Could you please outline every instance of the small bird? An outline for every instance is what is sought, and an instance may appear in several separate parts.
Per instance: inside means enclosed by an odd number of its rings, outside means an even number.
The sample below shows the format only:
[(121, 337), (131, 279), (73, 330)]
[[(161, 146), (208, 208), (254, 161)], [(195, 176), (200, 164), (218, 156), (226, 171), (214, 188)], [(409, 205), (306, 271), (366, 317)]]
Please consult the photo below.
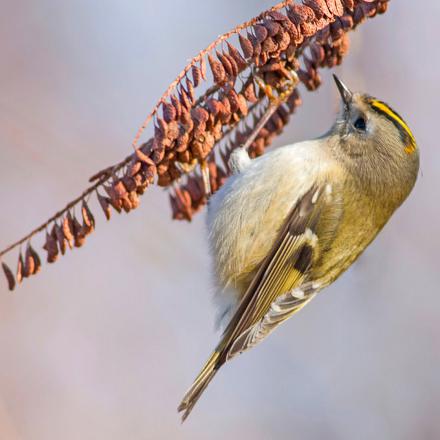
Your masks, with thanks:
[(217, 288), (217, 296), (223, 303), (221, 316), (230, 318), (220, 342), (184, 397), (177, 411), (183, 411), (182, 420), (186, 419), (203, 392), (220, 367), (235, 356), (257, 345), (279, 325), (304, 307), (321, 290), (337, 279), (360, 255), (376, 236), (394, 212), (408, 196), (415, 184), (419, 168), (419, 152), (414, 136), (403, 118), (387, 104), (366, 94), (352, 92), (334, 75), (336, 84), (342, 99), (341, 110), (332, 128), (319, 138), (278, 148), (252, 161), (246, 151), (238, 149), (231, 155), (230, 164), (234, 173), (225, 184), (210, 200), (207, 222)]

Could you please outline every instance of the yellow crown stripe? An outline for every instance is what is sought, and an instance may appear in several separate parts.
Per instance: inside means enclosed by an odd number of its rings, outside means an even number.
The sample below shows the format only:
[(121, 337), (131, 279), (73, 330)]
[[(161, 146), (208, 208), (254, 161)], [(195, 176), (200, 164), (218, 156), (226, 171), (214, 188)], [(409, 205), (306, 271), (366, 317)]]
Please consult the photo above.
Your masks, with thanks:
[(405, 149), (408, 154), (413, 153), (416, 149), (416, 141), (410, 129), (404, 120), (394, 111), (386, 104), (381, 101), (376, 100), (372, 100), (370, 104), (374, 108), (378, 109), (387, 115), (399, 124), (399, 125), (406, 133), (409, 137), (411, 142)]

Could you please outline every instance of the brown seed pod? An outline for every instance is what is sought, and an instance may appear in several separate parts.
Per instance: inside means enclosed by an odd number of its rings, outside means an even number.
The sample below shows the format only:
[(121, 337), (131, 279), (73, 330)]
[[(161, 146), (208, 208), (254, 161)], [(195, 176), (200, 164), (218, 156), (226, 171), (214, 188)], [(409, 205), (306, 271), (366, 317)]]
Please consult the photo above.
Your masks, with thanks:
[(158, 186), (165, 187), (170, 185), (172, 181), (171, 177), (168, 172), (158, 177), (157, 184)]
[(36, 266), (36, 263), (31, 252), (30, 253), (29, 243), (28, 245), (25, 254), (24, 260), (23, 273), (23, 277), (25, 278), (29, 277), (34, 274)]
[(257, 95), (256, 97), (255, 85), (252, 79), (249, 79), (247, 83), (245, 85), (243, 91), (243, 93), (247, 101), (251, 103), (256, 103), (258, 100)]
[(275, 42), (271, 37), (267, 37), (262, 44), (262, 52), (265, 53), (270, 54), (274, 52), (278, 49), (278, 45)]
[(220, 85), (225, 81), (226, 77), (226, 72), (223, 66), (220, 62), (216, 60), (209, 54), (208, 55), (208, 62), (209, 62), (214, 81), (216, 84)]
[(123, 184), (121, 180), (115, 180), (117, 181), (113, 182), (113, 189), (118, 199), (122, 199), (128, 196), (127, 191)]
[(248, 113), (248, 107), (246, 102), (246, 98), (241, 94), (239, 94), (237, 95), (238, 103), (238, 108), (240, 112), (243, 116), (246, 116)]
[(259, 65), (258, 59), (261, 53), (261, 44), (255, 36), (251, 34), (248, 34), (248, 37), (252, 44), (253, 50), (253, 59), (256, 64)]
[(258, 24), (253, 26), (253, 28), (255, 36), (257, 42), (261, 44), (268, 36), (268, 31), (265, 26), (261, 25), (262, 24)]
[(192, 217), (192, 211), (191, 207), (192, 203), (191, 197), (188, 191), (180, 188), (176, 188), (175, 190), (176, 194), (175, 200), (180, 211), (188, 221), (191, 221)]
[(154, 182), (154, 178), (157, 174), (157, 168), (155, 164), (148, 166), (145, 175), (146, 180), (148, 183), (152, 183)]
[(234, 71), (232, 66), (230, 62), (221, 52), (217, 51), (216, 50), (216, 55), (218, 59), (223, 67), (227, 78), (233, 78), (234, 76)]
[(359, 4), (355, 7), (354, 11), (353, 16), (354, 23), (357, 24), (361, 23), (365, 18), (365, 14), (361, 4)]
[(323, 45), (317, 44), (319, 43), (314, 43), (310, 45), (310, 50), (313, 62), (317, 64), (317, 65), (321, 65), (325, 58), (325, 52), (322, 46)]
[(315, 23), (307, 22), (302, 24), (301, 25), (301, 30), (304, 36), (307, 37), (313, 36), (317, 31), (317, 26)]
[(81, 247), (85, 242), (86, 234), (82, 226), (75, 216), (72, 221), (74, 240), (74, 246), (77, 247)]
[(41, 269), (41, 260), (38, 254), (33, 248), (29, 242), (28, 247), (28, 249), (31, 256), (34, 262), (34, 267), (33, 274), (37, 274)]
[(377, 12), (378, 14), (382, 14), (386, 12), (388, 7), (388, 3), (384, 2), (377, 4)]
[(377, 7), (375, 3), (368, 2), (368, 0), (364, 0), (364, 2), (361, 6), (366, 17), (373, 17), (376, 15)]
[(194, 87), (198, 87), (202, 80), (202, 74), (201, 70), (198, 66), (194, 65), (191, 70), (193, 81)]
[(190, 110), (193, 104), (191, 99), (189, 95), (185, 89), (182, 84), (180, 85), (179, 100), (183, 107), (182, 110), (182, 112), (184, 107), (186, 110)]
[(109, 221), (111, 218), (110, 199), (107, 197), (100, 195), (102, 194), (97, 193), (97, 195), (98, 201), (107, 220)]
[(254, 52), (253, 45), (249, 39), (239, 34), (239, 40), (241, 48), (243, 52), (244, 58), (250, 58), (253, 56)]
[(209, 111), (215, 117), (220, 113), (223, 111), (223, 106), (221, 102), (216, 99), (212, 98), (211, 98), (209, 99), (208, 99), (206, 104)]
[(343, 0), (343, 3), (345, 7), (351, 11), (353, 11), (354, 7), (354, 0)]
[(138, 174), (141, 168), (142, 164), (139, 160), (133, 159), (129, 166), (127, 170), (127, 175), (131, 177), (133, 177), (137, 174)]
[(23, 259), (22, 252), (20, 251), (17, 264), (16, 276), (16, 280), (19, 285), (22, 281), (24, 277), (23, 270), (24, 272), (24, 264)]
[(199, 62), (200, 72), (202, 77), (205, 81), (207, 79), (206, 72), (206, 60), (204, 56), (203, 55)]
[(72, 249), (74, 244), (73, 225), (73, 220), (69, 211), (68, 213), (64, 219), (62, 225), (62, 230), (65, 238), (70, 248)]
[(191, 110), (191, 116), (196, 123), (198, 124), (205, 123), (208, 121), (209, 117), (209, 113), (205, 109), (201, 107), (198, 107)]
[(6, 263), (2, 262), (2, 268), (8, 283), (8, 287), (10, 291), (13, 291), (15, 287), (16, 284), (14, 276), (12, 272)]
[(140, 204), (139, 198), (137, 193), (135, 192), (137, 191), (133, 191), (129, 193), (128, 197), (132, 207), (132, 209), (136, 209)]
[(188, 132), (184, 131), (185, 132), (181, 132), (176, 142), (175, 151), (179, 152), (180, 153), (185, 152), (188, 147), (188, 145), (190, 137)]
[(189, 78), (186, 78), (186, 89), (188, 96), (190, 99), (192, 105), (194, 104), (195, 100), (195, 95), (194, 86), (192, 82)]
[(346, 31), (353, 28), (354, 23), (353, 18), (351, 15), (347, 14), (344, 14), (340, 19), (342, 26), (342, 28)]
[(263, 23), (263, 24), (267, 31), (269, 36), (272, 37), (273, 37), (281, 31), (281, 26), (277, 21), (268, 19), (265, 19)]
[(303, 0), (304, 5), (305, 5), (311, 8), (314, 12), (317, 18), (319, 19), (325, 16), (325, 17), (332, 18), (333, 16), (328, 7), (325, 0)]
[(233, 89), (231, 89), (228, 94), (227, 97), (229, 101), (230, 105), (230, 108), (232, 112), (237, 112), (239, 109), (238, 96), (237, 92)]
[(83, 200), (81, 210), (83, 221), (85, 225), (86, 225), (90, 232), (94, 230), (95, 228), (95, 219), (88, 206), (85, 200)]
[(230, 120), (232, 115), (230, 102), (226, 96), (223, 96), (221, 99), (222, 106), (222, 110), (220, 115), (221, 119), (224, 124), (228, 124)]
[(166, 102), (162, 104), (162, 111), (164, 120), (168, 123), (175, 120), (177, 115), (177, 112), (175, 106), (170, 103)]
[(327, 5), (330, 12), (334, 15), (338, 17), (342, 16), (344, 13), (344, 7), (341, 1), (342, 0), (326, 0)]
[(66, 251), (68, 244), (68, 242), (64, 235), (63, 230), (63, 228), (57, 224), (55, 226), (55, 232), (57, 239), (59, 248), (62, 255), (64, 255)]
[(176, 119), (180, 119), (182, 110), (181, 107), (180, 101), (179, 100), (175, 95), (171, 95), (170, 100), (176, 111)]
[(46, 232), (46, 239), (45, 243), (43, 247), (47, 252), (47, 262), (50, 263), (54, 263), (58, 258), (59, 253), (55, 231), (54, 226), (52, 229), (53, 233), (49, 234), (50, 233)]
[(148, 156), (141, 151), (140, 149), (136, 149), (135, 153), (140, 162), (144, 163), (147, 165), (154, 165), (154, 161)]
[(311, 8), (307, 6), (298, 4), (293, 4), (287, 8), (287, 15), (294, 25), (298, 26), (308, 22), (312, 22), (315, 18), (315, 14)]
[(239, 69), (238, 65), (232, 56), (228, 53), (224, 52), (222, 55), (224, 59), (228, 61), (231, 67), (232, 71), (231, 75), (233, 80), (239, 75)]
[(112, 185), (104, 185), (103, 187), (109, 197), (108, 199), (111, 206), (119, 213), (121, 213), (122, 209), (122, 204), (121, 200), (116, 193)]
[(228, 42), (227, 41), (227, 45), (230, 56), (233, 58), (236, 63), (238, 67), (238, 71), (240, 72), (244, 70), (247, 66), (247, 64), (245, 60), (237, 48), (236, 48)]
[(291, 38), (288, 32), (283, 30), (275, 36), (274, 37), (275, 42), (278, 46), (278, 50), (282, 52), (287, 50), (287, 49), (291, 43)]

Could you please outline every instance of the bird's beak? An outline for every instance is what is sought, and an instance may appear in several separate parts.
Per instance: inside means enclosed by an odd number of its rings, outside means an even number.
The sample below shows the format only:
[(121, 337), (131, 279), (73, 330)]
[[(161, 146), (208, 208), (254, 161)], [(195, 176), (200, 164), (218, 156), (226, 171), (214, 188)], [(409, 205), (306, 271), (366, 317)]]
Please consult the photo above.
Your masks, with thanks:
[(343, 102), (346, 108), (348, 109), (351, 103), (353, 94), (352, 93), (342, 81), (334, 74), (333, 73), (333, 77), (340, 94)]

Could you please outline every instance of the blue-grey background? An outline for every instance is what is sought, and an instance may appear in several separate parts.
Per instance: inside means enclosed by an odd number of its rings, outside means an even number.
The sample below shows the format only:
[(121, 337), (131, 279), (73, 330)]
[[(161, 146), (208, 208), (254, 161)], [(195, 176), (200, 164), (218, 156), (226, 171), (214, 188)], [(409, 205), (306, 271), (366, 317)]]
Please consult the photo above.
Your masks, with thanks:
[[(106, 223), (99, 212), (97, 230), (88, 243), (32, 279), (12, 294), (0, 285), (0, 440), (105, 439), (221, 439), (225, 438), (280, 439), (440, 439), (440, 299), (438, 283), (440, 152), (437, 139), (439, 90), (438, 25), (439, 1), (422, 2), (392, 1), (388, 13), (364, 24), (352, 36), (352, 50), (338, 73), (352, 88), (365, 90), (395, 106), (412, 128), (422, 151), (422, 174), (411, 196), (359, 261), (338, 281), (263, 344), (222, 369), (185, 425), (181, 426), (175, 408), (217, 340), (203, 214), (191, 224), (171, 222), (166, 194), (160, 190), (148, 190), (139, 209)], [(60, 2), (53, 0), (2, 0), (0, 18), (0, 248), (37, 225), (83, 190), (90, 174), (127, 156), (135, 131), (164, 90), (191, 57), (219, 35), (271, 5), (272, 1), (150, 1)], [(327, 71), (319, 93), (304, 93), (304, 104), (277, 145), (318, 136), (331, 125), (338, 103), (337, 93)]]

